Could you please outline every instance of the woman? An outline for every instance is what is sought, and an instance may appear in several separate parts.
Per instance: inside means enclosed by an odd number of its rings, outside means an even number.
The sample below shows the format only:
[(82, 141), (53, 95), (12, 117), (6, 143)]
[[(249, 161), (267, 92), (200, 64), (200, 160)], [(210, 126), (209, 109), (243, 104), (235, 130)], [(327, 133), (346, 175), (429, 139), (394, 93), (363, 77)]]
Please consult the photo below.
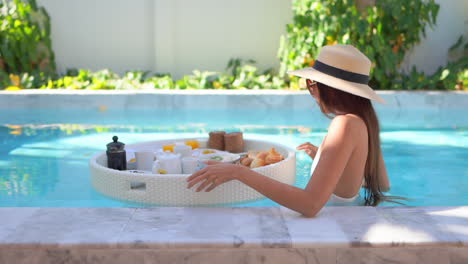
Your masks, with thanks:
[(216, 163), (194, 174), (187, 179), (189, 188), (199, 183), (196, 191), (210, 191), (223, 183), (233, 180), (239, 180), (277, 203), (296, 211), (307, 217), (314, 217), (328, 201), (346, 204), (351, 204), (358, 198), (361, 186), (366, 185), (365, 204), (375, 206), (385, 198), (381, 192), (389, 190), (389, 182), (380, 146), (378, 120), (370, 100), (385, 102), (367, 85), (371, 63), (366, 56), (351, 45), (335, 45), (323, 47), (313, 67), (290, 72), (289, 73), (306, 79), (307, 88), (318, 104), (322, 112), (332, 119), (327, 135), (319, 148), (307, 142), (297, 147), (298, 150), (303, 150), (314, 160), (311, 169), (311, 177), (305, 189), (298, 188), (269, 178), (245, 167), (238, 165)]

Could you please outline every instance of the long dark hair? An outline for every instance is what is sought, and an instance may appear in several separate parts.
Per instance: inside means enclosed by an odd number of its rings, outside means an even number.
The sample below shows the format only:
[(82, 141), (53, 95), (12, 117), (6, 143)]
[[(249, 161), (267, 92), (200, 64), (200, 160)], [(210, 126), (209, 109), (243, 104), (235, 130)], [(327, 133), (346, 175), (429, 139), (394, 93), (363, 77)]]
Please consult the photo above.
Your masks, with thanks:
[(329, 118), (333, 118), (330, 114), (349, 113), (357, 115), (365, 122), (368, 133), (368, 153), (366, 162), (364, 175), (366, 184), (365, 195), (365, 205), (377, 206), (382, 200), (388, 200), (380, 189), (379, 176), (378, 178), (379, 166), (379, 159), (381, 154), (380, 137), (380, 128), (378, 118), (371, 102), (369, 99), (351, 94), (328, 86), (322, 83), (316, 83), (319, 91), (319, 104), (321, 111)]

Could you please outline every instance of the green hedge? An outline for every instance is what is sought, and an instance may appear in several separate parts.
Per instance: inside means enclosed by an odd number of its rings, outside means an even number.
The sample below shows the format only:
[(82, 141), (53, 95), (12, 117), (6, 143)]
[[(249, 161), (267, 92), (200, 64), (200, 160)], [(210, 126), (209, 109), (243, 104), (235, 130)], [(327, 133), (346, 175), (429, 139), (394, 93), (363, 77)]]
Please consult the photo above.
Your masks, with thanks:
[(286, 87), (284, 80), (273, 74), (271, 70), (259, 73), (254, 61), (250, 60), (246, 62), (239, 59), (231, 59), (226, 69), (229, 73), (194, 71), (192, 75), (187, 75), (176, 81), (168, 74), (158, 74), (151, 76), (146, 72), (138, 71), (128, 72), (122, 77), (115, 73), (109, 70), (102, 70), (97, 72), (93, 72), (86, 70), (73, 70), (68, 72), (67, 76), (54, 80), (50, 80), (40, 88), (45, 89), (54, 89), (58, 88), (77, 89), (256, 89), (281, 89)]

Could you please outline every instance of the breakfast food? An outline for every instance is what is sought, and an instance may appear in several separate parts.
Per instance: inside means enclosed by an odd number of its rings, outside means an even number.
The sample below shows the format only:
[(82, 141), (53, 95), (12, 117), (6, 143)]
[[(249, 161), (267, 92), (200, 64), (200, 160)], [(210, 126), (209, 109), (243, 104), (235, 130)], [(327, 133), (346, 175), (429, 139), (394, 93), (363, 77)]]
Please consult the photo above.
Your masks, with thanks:
[(225, 150), (225, 146), (224, 135), (227, 133), (224, 131), (213, 131), (209, 133), (208, 145), (208, 149), (209, 148), (220, 150)]
[(272, 148), (268, 151), (249, 151), (246, 156), (241, 159), (240, 162), (241, 165), (246, 166), (252, 168), (256, 168), (276, 163), (281, 161), (285, 158), (274, 149), (276, 148)]
[(163, 148), (164, 153), (166, 151), (174, 152), (174, 147), (177, 145), (175, 144), (166, 144), (168, 145), (163, 145), (162, 150)]
[(271, 164), (276, 163), (283, 160), (285, 158), (277, 152), (276, 152), (275, 148), (271, 148), (271, 149), (268, 153), (265, 158), (265, 162), (267, 165)]
[[(195, 139), (188, 139), (184, 141), (177, 142), (165, 141), (162, 149), (158, 149), (155, 154), (156, 158), (151, 169), (154, 174), (179, 174), (185, 171), (192, 173), (195, 171), (194, 166), (194, 161), (204, 162), (211, 161), (226, 163), (238, 164), (250, 168), (257, 168), (280, 162), (285, 158), (273, 148), (267, 151), (251, 150), (244, 153), (244, 141), (242, 132), (237, 132), (227, 133), (224, 131), (213, 131), (209, 133), (209, 138), (207, 142), (200, 142)], [(170, 166), (166, 164), (171, 155), (179, 155), (175, 158), (171, 158), (174, 165)], [(186, 159), (185, 169), (182, 169), (183, 159)], [(171, 166), (175, 169), (167, 169)], [(130, 166), (133, 162), (128, 162)], [(190, 168), (187, 166), (190, 162)], [(155, 165), (157, 163), (160, 165)]]
[(250, 165), (250, 168), (256, 168), (261, 167), (267, 165), (265, 162), (265, 160), (260, 158), (255, 158), (257, 159), (254, 159)]
[(250, 167), (251, 164), (253, 160), (253, 158), (245, 157), (246, 158), (242, 158), (240, 161), (240, 164), (244, 166)]
[(195, 149), (199, 148), (200, 146), (200, 144), (198, 140), (187, 140), (186, 142), (185, 140), (185, 145), (191, 146), (193, 151), (194, 148)]
[(212, 156), (208, 159), (218, 161), (223, 161), (224, 158), (221, 156)]
[(252, 159), (256, 159), (254, 158), (261, 152), (259, 151), (248, 151), (247, 153), (247, 157)]

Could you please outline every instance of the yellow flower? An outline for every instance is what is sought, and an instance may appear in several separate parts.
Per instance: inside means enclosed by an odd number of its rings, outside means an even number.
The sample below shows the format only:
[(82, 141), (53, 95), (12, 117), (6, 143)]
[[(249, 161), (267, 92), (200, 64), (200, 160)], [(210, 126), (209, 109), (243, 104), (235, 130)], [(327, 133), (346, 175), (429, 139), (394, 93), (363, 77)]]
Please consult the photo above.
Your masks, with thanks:
[(14, 86), (20, 86), (20, 77), (18, 75), (10, 74), (10, 79)]
[(213, 83), (213, 87), (217, 89), (222, 88), (222, 86), (221, 82), (217, 81), (214, 81)]
[(326, 39), (327, 41), (327, 45), (336, 45), (337, 43), (337, 42), (334, 38), (333, 36), (327, 36)]
[(4, 90), (11, 91), (17, 91), (21, 90), (21, 88), (17, 86), (10, 86), (8, 87)]

